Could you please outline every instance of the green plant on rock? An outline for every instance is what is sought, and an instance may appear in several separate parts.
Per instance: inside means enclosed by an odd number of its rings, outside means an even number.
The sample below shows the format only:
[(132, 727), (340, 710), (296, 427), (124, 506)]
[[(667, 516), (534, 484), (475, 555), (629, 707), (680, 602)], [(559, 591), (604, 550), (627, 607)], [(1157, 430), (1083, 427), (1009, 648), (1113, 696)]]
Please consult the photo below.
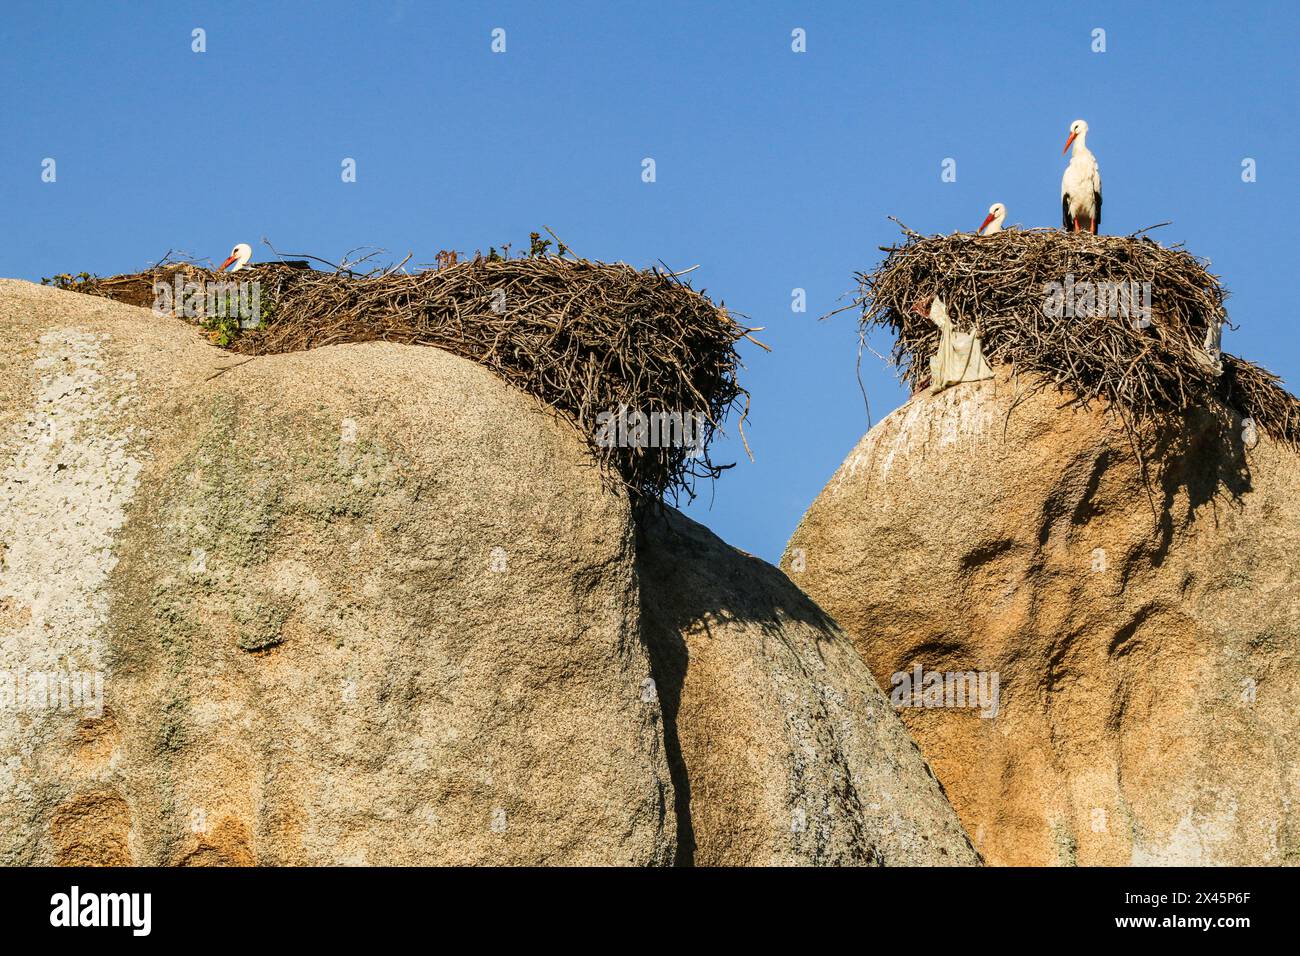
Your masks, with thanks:
[(84, 271), (74, 275), (69, 273), (57, 274), (51, 277), (45, 277), (41, 278), (41, 284), (59, 289), (67, 290), (80, 291), (82, 286), (95, 280), (97, 276)]
[(259, 327), (269, 322), (273, 311), (272, 303), (258, 301), (256, 315), (250, 316), (246, 314), (248, 306), (247, 300), (238, 290), (228, 289), (210, 298), (205, 305), (200, 324), (214, 344), (223, 347), (231, 345), (245, 329)]

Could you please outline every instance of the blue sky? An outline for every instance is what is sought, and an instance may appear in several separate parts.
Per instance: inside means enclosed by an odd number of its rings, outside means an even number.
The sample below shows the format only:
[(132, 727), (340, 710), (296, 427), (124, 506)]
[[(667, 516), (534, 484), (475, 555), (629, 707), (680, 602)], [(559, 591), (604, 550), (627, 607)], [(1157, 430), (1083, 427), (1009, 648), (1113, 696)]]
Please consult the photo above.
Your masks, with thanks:
[[(975, 229), (994, 200), (1009, 206), (1009, 224), (1057, 225), (1063, 144), (1071, 119), (1087, 118), (1106, 189), (1104, 232), (1123, 233), (1171, 219), (1154, 237), (1209, 259), (1232, 293), (1225, 347), (1300, 383), (1293, 286), (1297, 187), (1300, 6), (1294, 3), (900, 3), (317, 3), (8, 3), (0, 27), (0, 275), (36, 280), (59, 271), (134, 272), (172, 247), (220, 260), (237, 240), (330, 257), (366, 244), (428, 262), (438, 249), (521, 243), (544, 222), (587, 258), (693, 266), (695, 284), (764, 327), (773, 355), (745, 348), (753, 465), (729, 442), (714, 457), (740, 462), (687, 511), (737, 546), (774, 561), (805, 510), (867, 426), (854, 370), (857, 342), (852, 315), (818, 323), (897, 234), (889, 214), (926, 233)], [(876, 420), (905, 399), (890, 370), (868, 354), (862, 372)], [(807, 313), (791, 312), (792, 289), (807, 289)], [(354, 157), (358, 182), (341, 182), (340, 162)], [(192, 29), (206, 29), (207, 53), (191, 52)], [(57, 160), (57, 183), (40, 181), (45, 157)], [(642, 158), (656, 160), (657, 182), (641, 182)], [(506, 53), (490, 51), (492, 29), (506, 30)], [(957, 160), (957, 182), (941, 182), (943, 159)], [(791, 51), (793, 29), (806, 30), (807, 53)], [(1256, 160), (1256, 182), (1242, 182), (1242, 159)], [(1093, 29), (1105, 29), (1106, 52), (1092, 53)]]

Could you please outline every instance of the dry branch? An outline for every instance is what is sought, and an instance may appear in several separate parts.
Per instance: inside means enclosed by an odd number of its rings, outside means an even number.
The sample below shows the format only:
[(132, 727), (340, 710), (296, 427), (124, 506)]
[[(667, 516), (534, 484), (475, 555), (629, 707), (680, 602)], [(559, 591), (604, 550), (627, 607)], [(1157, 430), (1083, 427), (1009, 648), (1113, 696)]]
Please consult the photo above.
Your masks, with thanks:
[[(574, 422), (601, 463), (637, 495), (656, 500), (693, 496), (697, 478), (715, 479), (728, 465), (714, 465), (707, 450), (731, 411), (747, 407), (748, 394), (736, 381), (740, 361), (735, 345), (753, 331), (687, 283), (662, 271), (548, 255), (513, 258), (481, 257), (443, 268), (407, 274), (384, 268), (361, 276), (351, 269), (327, 273), (266, 263), (221, 279), (258, 280), (265, 317), (261, 326), (239, 334), (228, 347), (246, 356), (290, 352), (339, 343), (378, 341), (435, 346), (485, 365), (501, 377), (565, 413)], [(597, 415), (622, 407), (643, 412), (703, 413), (704, 423), (700, 457), (683, 447), (605, 448), (596, 443)], [(154, 302), (153, 281), (212, 280), (219, 277), (192, 263), (172, 263), (141, 274), (98, 279), (77, 287), (82, 291), (147, 307)]]
[[(888, 328), (896, 337), (891, 358), (902, 380), (919, 390), (928, 375), (928, 361), (940, 342), (938, 329), (912, 307), (932, 295), (942, 296), (954, 321), (966, 332), (978, 327), (987, 359), (1031, 373), (1040, 386), (1051, 384), (1072, 391), (1085, 404), (1098, 399), (1132, 427), (1194, 407), (1205, 407), (1227, 421), (1234, 411), (1254, 420), (1259, 430), (1293, 446), (1300, 446), (1300, 403), (1271, 373), (1245, 360), (1222, 354), (1222, 375), (1215, 374), (1203, 345), (1211, 323), (1226, 322), (1225, 291), (1203, 263), (1182, 249), (1164, 247), (1144, 236), (1096, 236), (1047, 230), (1010, 230), (984, 238), (965, 234), (925, 237), (906, 229), (903, 243), (881, 249), (888, 254), (874, 272), (858, 274), (861, 335), (876, 327)], [(1045, 307), (1050, 283), (1064, 284), (1068, 275), (1076, 283), (1150, 283), (1150, 323), (1096, 308), (1089, 313), (1054, 318)]]

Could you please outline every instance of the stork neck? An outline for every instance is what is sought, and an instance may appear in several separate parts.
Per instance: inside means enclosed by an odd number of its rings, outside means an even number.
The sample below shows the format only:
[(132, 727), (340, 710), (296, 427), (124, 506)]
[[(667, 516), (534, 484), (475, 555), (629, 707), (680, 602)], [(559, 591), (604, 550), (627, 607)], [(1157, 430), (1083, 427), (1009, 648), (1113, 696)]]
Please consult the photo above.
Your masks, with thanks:
[(1076, 156), (1080, 154), (1089, 152), (1086, 145), (1086, 132), (1081, 132), (1075, 138), (1072, 148), (1071, 156)]

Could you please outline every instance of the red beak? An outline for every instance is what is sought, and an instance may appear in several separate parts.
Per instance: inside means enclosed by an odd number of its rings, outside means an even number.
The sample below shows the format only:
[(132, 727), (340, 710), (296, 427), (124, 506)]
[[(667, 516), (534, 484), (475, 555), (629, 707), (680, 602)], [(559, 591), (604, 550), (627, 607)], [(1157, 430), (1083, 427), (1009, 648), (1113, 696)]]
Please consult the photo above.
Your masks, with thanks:
[(990, 213), (986, 218), (977, 231), (977, 234), (981, 234), (985, 228), (995, 219), (994, 215)]
[(238, 256), (232, 255), (219, 267), (217, 271), (223, 271), (230, 265), (236, 261), (237, 257)]
[(1072, 143), (1075, 139), (1077, 135), (1077, 133), (1072, 132), (1066, 142), (1062, 152), (1063, 155), (1070, 147)]

